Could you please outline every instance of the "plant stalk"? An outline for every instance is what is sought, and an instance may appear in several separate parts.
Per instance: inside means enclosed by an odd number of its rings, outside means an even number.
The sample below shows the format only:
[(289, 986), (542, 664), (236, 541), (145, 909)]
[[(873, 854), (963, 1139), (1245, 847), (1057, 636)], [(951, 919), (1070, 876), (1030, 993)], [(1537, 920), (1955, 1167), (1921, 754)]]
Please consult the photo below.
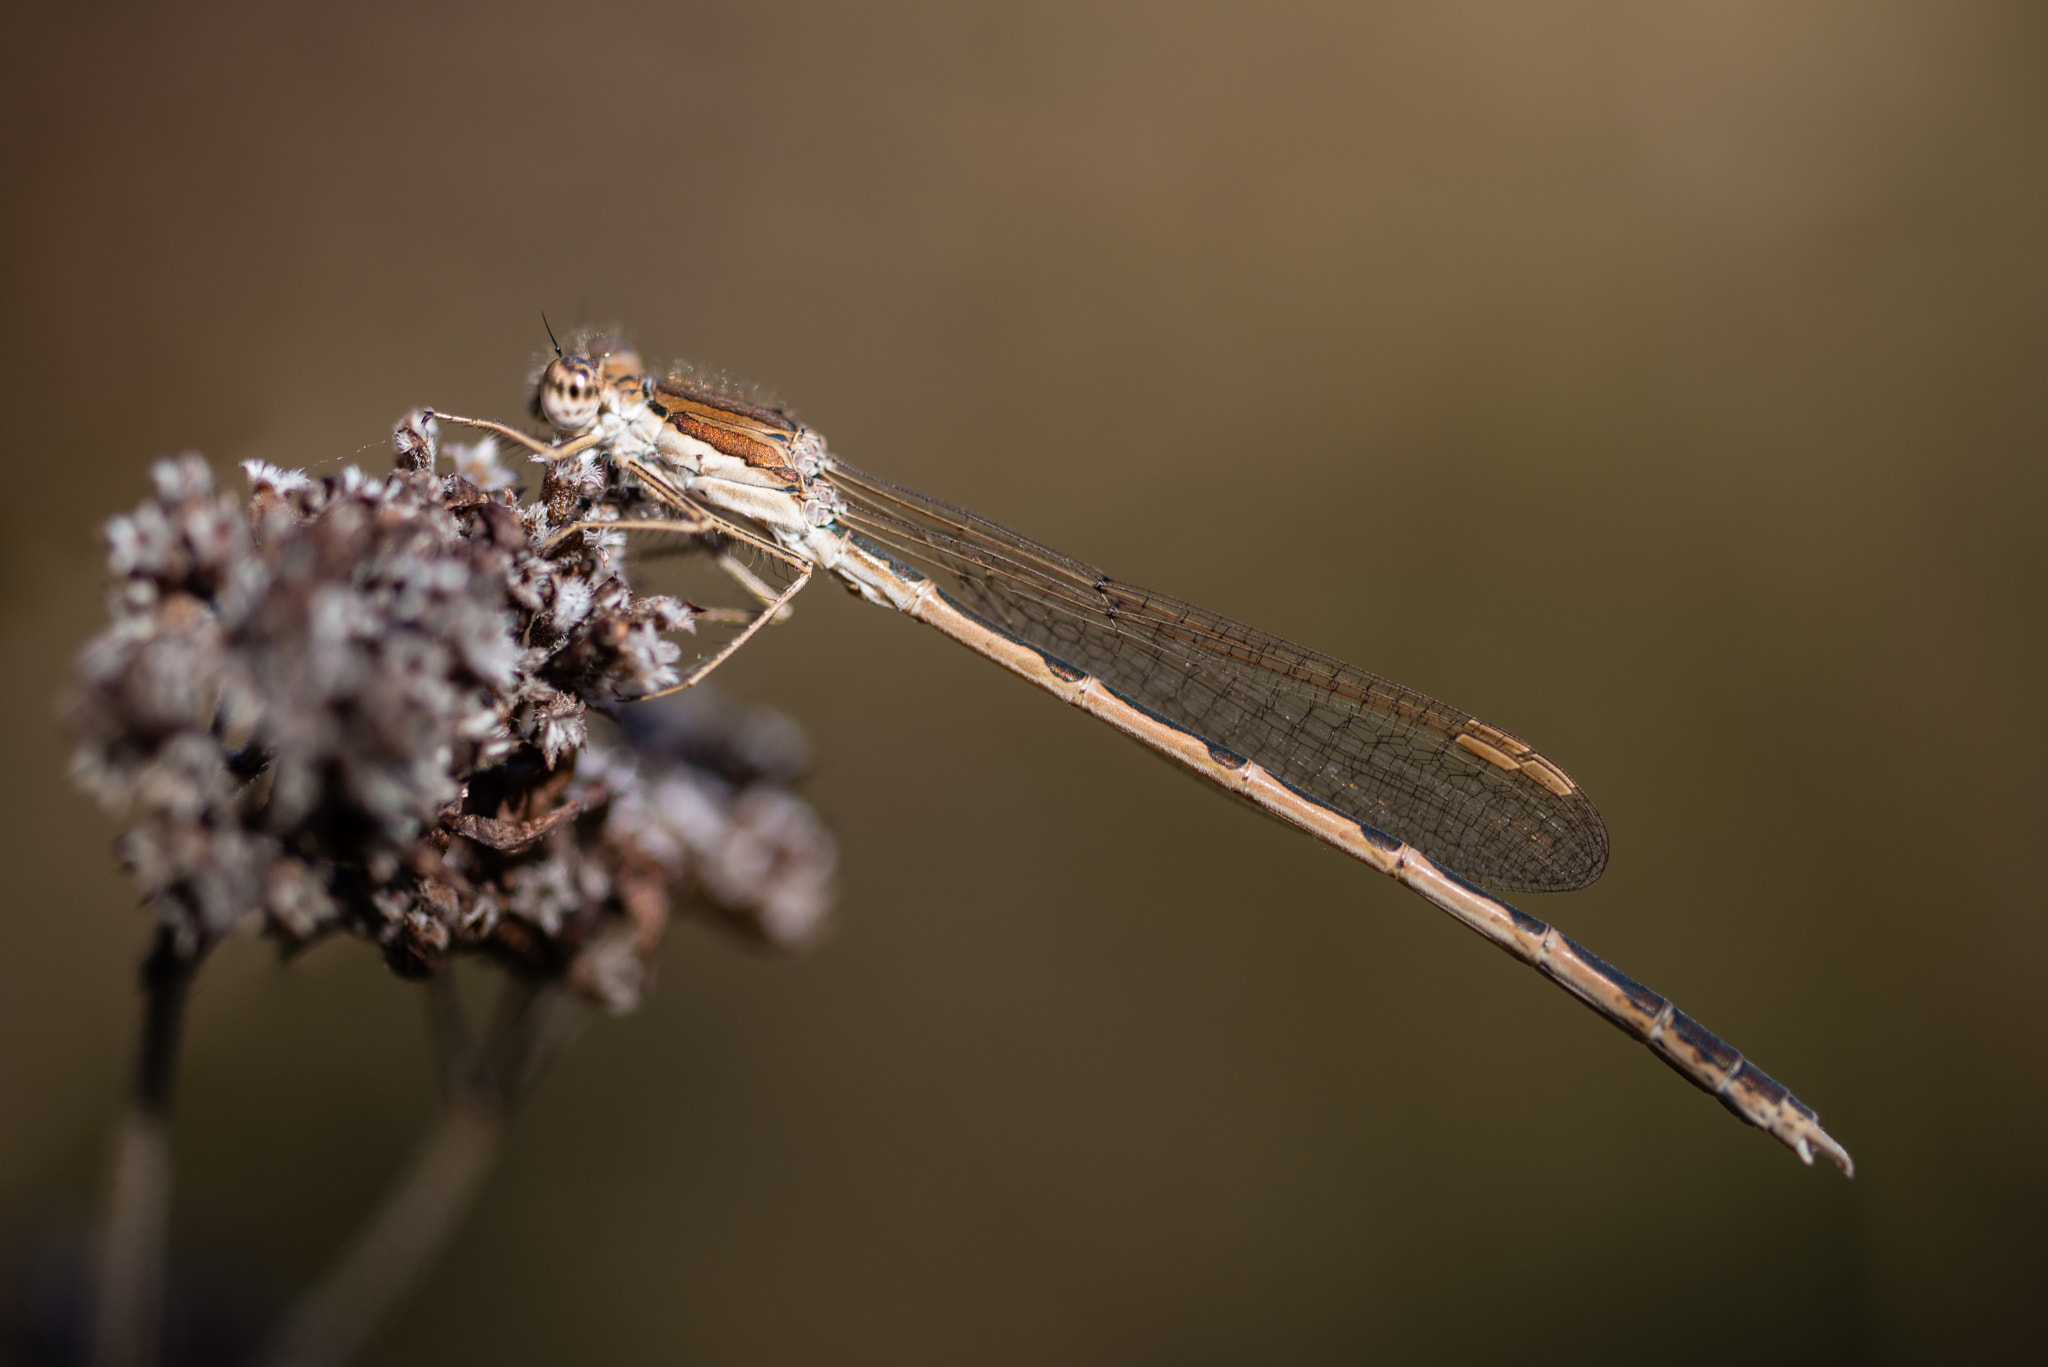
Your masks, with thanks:
[(316, 1286), (296, 1304), (261, 1359), (272, 1367), (336, 1367), (352, 1358), (421, 1282), (469, 1211), (495, 1158), (511, 1111), (536, 1070), (546, 1042), (551, 989), (529, 983), (508, 983), (490, 1039), (475, 1045), (462, 1025), (450, 975), (444, 972), (429, 985), (429, 1025), (449, 1097), (440, 1119), (357, 1235)]
[(164, 1261), (170, 1186), (169, 1124), (177, 1057), (189, 987), (205, 947), (181, 947), (176, 932), (162, 927), (141, 970), (143, 1006), (139, 1053), (130, 1096), (116, 1139), (106, 1213), (101, 1235), (91, 1358), (96, 1367), (154, 1367), (161, 1355), (164, 1317)]

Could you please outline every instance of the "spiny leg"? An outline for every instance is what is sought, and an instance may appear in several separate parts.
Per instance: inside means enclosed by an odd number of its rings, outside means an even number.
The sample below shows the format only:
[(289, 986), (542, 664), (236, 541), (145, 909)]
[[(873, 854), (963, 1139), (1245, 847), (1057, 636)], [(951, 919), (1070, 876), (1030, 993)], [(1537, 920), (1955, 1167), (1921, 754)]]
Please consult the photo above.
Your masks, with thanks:
[[(781, 603), (771, 620), (775, 624), (786, 622), (795, 610), (770, 586), (729, 552), (720, 552), (716, 559), (717, 567), (765, 607)], [(699, 619), (722, 624), (743, 625), (751, 622), (759, 615), (758, 611), (739, 608), (704, 608), (699, 610)]]
[[(637, 459), (627, 458), (621, 462), (625, 470), (639, 480), (655, 499), (727, 538), (747, 546), (789, 568), (802, 571), (808, 562), (772, 542), (751, 533), (706, 508), (663, 474)], [(788, 593), (778, 594), (729, 552), (720, 552), (717, 562), (721, 570), (762, 603), (776, 605), (775, 622), (787, 620), (791, 612), (787, 605)]]
[(559, 530), (543, 547), (544, 554), (577, 532), (647, 530), (695, 536), (714, 534), (746, 544), (796, 572), (797, 577), (777, 594), (729, 553), (720, 553), (719, 566), (765, 605), (750, 615), (718, 609), (698, 610), (702, 617), (723, 623), (745, 621), (742, 630), (678, 684), (632, 699), (639, 702), (662, 697), (694, 686), (743, 646), (762, 626), (787, 619), (789, 601), (809, 581), (814, 564), (722, 518), (676, 490), (664, 489), (661, 496), (680, 516), (664, 519), (628, 519), (584, 521)]
[(554, 461), (576, 454), (599, 442), (600, 436), (595, 430), (559, 445), (551, 445), (507, 425), (493, 420), (464, 417), (432, 409), (425, 409), (427, 418), (490, 432), (508, 439), (544, 460)]
[[(717, 558), (718, 567), (763, 605), (768, 605), (783, 601), (786, 595), (780, 595), (729, 552), (720, 552)], [(794, 609), (785, 603), (778, 610), (774, 619), (777, 623), (788, 620)]]
[[(786, 619), (790, 599), (809, 582), (814, 564), (722, 518), (658, 477), (635, 460), (627, 466), (663, 500), (687, 518), (668, 525), (671, 530), (687, 525), (698, 535), (712, 532), (751, 547), (797, 573), (797, 577), (779, 593), (772, 593), (762, 581), (727, 552), (719, 554), (720, 567), (765, 604), (735, 637), (699, 665), (682, 682), (634, 700), (642, 702), (691, 688), (739, 650), (762, 626)], [(621, 523), (601, 524), (618, 528)]]
[[(557, 530), (542, 545), (541, 554), (549, 554), (572, 536), (588, 531), (656, 531), (688, 536), (716, 535), (739, 540), (788, 568), (802, 571), (810, 563), (740, 529), (690, 502), (681, 517), (662, 519), (583, 520)], [(716, 558), (717, 567), (763, 605), (782, 604), (776, 622), (787, 620), (793, 610), (786, 606), (787, 593), (779, 593), (730, 553), (721, 551)]]
[[(747, 624), (736, 636), (679, 683), (633, 700), (644, 702), (693, 687), (744, 645), (763, 625), (788, 619), (790, 599), (807, 584), (814, 567), (811, 563), (707, 510), (636, 460), (623, 463), (681, 516), (668, 519), (586, 520), (557, 530), (540, 548), (547, 555), (573, 535), (586, 531), (663, 531), (694, 536), (714, 533), (748, 546), (797, 571), (797, 578), (777, 594), (727, 551), (718, 556), (719, 568), (766, 606), (746, 618), (721, 609), (699, 610), (703, 617), (722, 622), (745, 620)], [(601, 441), (594, 431), (559, 445), (548, 445), (503, 423), (426, 409), (428, 417), (501, 435), (550, 463), (575, 454)]]
[(592, 519), (575, 522), (556, 530), (540, 545), (539, 554), (549, 555), (572, 537), (585, 532), (634, 531), (660, 532), (688, 536), (700, 536), (718, 529), (708, 517), (693, 518), (682, 516), (660, 519)]
[[(727, 535), (727, 525), (719, 525), (717, 519), (706, 514), (704, 518), (587, 520), (558, 529), (541, 547), (541, 554), (549, 554), (574, 535), (589, 531), (656, 531), (688, 536)], [(788, 605), (789, 591), (778, 593), (729, 552), (720, 552), (715, 560), (718, 568), (773, 614), (771, 620), (776, 623), (788, 620), (794, 609)], [(761, 613), (743, 609), (699, 608), (700, 618), (723, 624), (752, 623)], [(807, 575), (810, 564), (750, 538), (748, 543), (768, 552), (781, 563)]]
[(808, 561), (799, 561), (799, 575), (762, 610), (754, 614), (748, 625), (711, 657), (697, 666), (687, 678), (667, 688), (635, 697), (631, 701), (645, 701), (669, 695), (694, 686), (737, 651), (763, 626), (780, 618), (789, 600), (808, 582), (814, 568)]

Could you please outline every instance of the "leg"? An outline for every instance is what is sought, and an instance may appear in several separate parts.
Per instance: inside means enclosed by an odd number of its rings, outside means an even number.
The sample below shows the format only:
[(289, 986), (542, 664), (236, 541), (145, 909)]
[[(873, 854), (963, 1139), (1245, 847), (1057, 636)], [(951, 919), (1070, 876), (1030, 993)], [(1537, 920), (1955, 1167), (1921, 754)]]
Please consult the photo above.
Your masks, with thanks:
[(540, 555), (549, 555), (572, 536), (589, 531), (652, 531), (694, 536), (722, 530), (707, 518), (679, 517), (659, 519), (588, 520), (574, 523), (555, 531), (539, 548)]
[(490, 432), (509, 439), (543, 460), (554, 461), (580, 452), (598, 441), (597, 433), (588, 433), (560, 445), (552, 446), (506, 425), (492, 420), (468, 418), (426, 408), (425, 413), (428, 418)]
[(762, 610), (754, 614), (748, 625), (711, 657), (699, 665), (682, 681), (667, 688), (629, 700), (644, 701), (669, 695), (694, 686), (743, 646), (761, 627), (780, 618), (786, 611), (786, 604), (809, 580), (814, 568), (808, 561), (799, 561), (799, 576)]
[[(570, 537), (584, 531), (656, 531), (691, 536), (710, 534), (731, 535), (734, 530), (710, 517), (698, 520), (670, 519), (625, 519), (579, 522), (559, 530), (540, 547), (540, 554), (548, 554)], [(721, 552), (717, 558), (717, 567), (763, 605), (778, 605), (775, 622), (786, 621), (794, 610), (786, 604), (789, 594), (775, 591), (729, 552)], [(748, 544), (766, 552), (786, 566), (806, 571), (808, 564), (749, 536)], [(706, 609), (703, 614), (710, 620), (724, 622), (750, 621), (756, 615), (743, 610)]]
[[(728, 552), (721, 552), (718, 557), (719, 568), (765, 606), (786, 602), (786, 595), (780, 596), (749, 569)], [(785, 605), (780, 607), (774, 621), (787, 621), (794, 609)]]
[[(557, 530), (540, 546), (540, 554), (549, 554), (571, 536), (588, 531), (656, 531), (688, 536), (717, 535), (742, 542), (786, 567), (800, 571), (810, 563), (692, 504), (690, 510), (698, 515), (658, 519), (586, 520)], [(720, 552), (717, 562), (719, 568), (762, 604), (781, 601), (782, 597), (728, 552)]]
[(719, 567), (765, 605), (753, 614), (721, 609), (699, 610), (705, 618), (723, 623), (745, 622), (742, 630), (678, 684), (630, 700), (647, 701), (692, 687), (735, 653), (765, 624), (787, 620), (790, 600), (806, 585), (815, 567), (812, 563), (718, 516), (678, 491), (664, 490), (664, 499), (681, 515), (665, 519), (624, 519), (580, 522), (560, 530), (541, 548), (545, 554), (571, 535), (588, 530), (630, 531), (635, 530), (663, 531), (693, 536), (714, 534), (743, 542), (798, 573), (796, 578), (778, 594), (728, 552), (719, 554)]
[[(801, 569), (808, 562), (718, 516), (664, 475), (640, 460), (629, 459), (624, 462), (625, 469), (641, 482), (656, 499), (728, 538), (749, 546), (790, 568)], [(786, 594), (778, 595), (733, 556), (722, 552), (718, 560), (719, 567), (763, 604), (778, 604), (777, 621), (786, 620), (790, 614)]]

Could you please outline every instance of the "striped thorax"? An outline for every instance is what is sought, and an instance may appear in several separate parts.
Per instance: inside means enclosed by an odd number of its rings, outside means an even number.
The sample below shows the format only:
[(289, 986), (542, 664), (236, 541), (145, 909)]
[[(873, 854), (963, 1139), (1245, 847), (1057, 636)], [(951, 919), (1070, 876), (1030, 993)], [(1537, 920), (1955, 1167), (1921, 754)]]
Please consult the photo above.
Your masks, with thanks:
[(839, 507), (839, 496), (822, 477), (831, 460), (822, 435), (777, 409), (749, 403), (679, 379), (657, 383), (646, 376), (637, 353), (624, 349), (592, 356), (560, 355), (546, 367), (534, 395), (533, 412), (563, 437), (590, 442), (622, 473), (657, 486), (652, 492), (678, 491), (720, 514), (756, 524), (789, 552), (840, 575), (861, 596), (901, 608), (900, 594), (882, 591), (864, 557), (848, 558), (850, 543), (845, 531), (832, 525)]

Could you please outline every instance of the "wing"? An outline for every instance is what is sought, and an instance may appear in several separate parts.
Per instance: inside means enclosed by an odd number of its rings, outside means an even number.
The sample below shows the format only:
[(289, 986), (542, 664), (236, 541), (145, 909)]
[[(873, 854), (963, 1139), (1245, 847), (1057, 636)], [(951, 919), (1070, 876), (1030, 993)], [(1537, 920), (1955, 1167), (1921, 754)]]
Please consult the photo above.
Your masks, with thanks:
[(1247, 757), (1313, 800), (1408, 843), (1442, 867), (1495, 892), (1564, 891), (1591, 884), (1605, 867), (1608, 840), (1598, 810), (1565, 773), (1517, 738), (1426, 695), (1180, 600), (1114, 580), (1096, 568), (974, 515), (828, 457), (823, 477), (844, 499), (840, 521), (883, 551), (931, 576), (959, 607), (994, 628), (1095, 676), (1121, 698), (1214, 745)]

